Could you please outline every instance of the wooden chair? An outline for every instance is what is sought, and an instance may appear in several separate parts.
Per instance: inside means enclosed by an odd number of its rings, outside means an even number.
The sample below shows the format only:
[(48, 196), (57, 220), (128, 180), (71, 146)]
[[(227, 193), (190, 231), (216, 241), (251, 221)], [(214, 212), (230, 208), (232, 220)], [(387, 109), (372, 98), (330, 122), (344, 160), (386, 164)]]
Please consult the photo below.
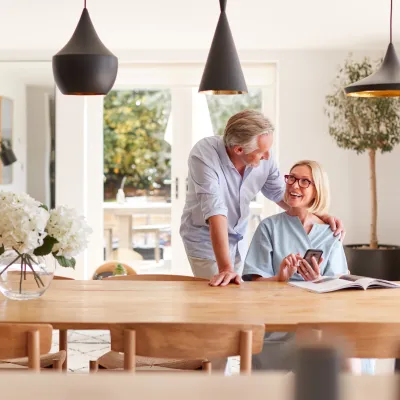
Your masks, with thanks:
[[(62, 366), (62, 370), (67, 370), (67, 351), (68, 347), (67, 338), (68, 330), (59, 330), (59, 352), (48, 354), (40, 354), (40, 368), (57, 368), (59, 362)], [(29, 363), (28, 357), (20, 357), (18, 358), (1, 360), (0, 363), (10, 363), (21, 366), (22, 369), (28, 367)], [(55, 275), (52, 280), (75, 280), (72, 278), (66, 277)]]
[[(123, 369), (134, 373), (137, 366), (137, 356), (151, 358), (160, 357), (164, 359), (197, 360), (201, 362), (202, 369), (211, 374), (211, 364), (210, 359), (224, 358), (239, 355), (241, 359), (240, 374), (250, 374), (252, 355), (260, 352), (263, 346), (264, 330), (264, 324), (255, 325), (227, 324), (166, 323), (140, 323), (113, 326), (110, 330), (111, 336), (111, 350), (117, 352), (125, 352)], [(99, 361), (91, 361), (89, 371), (94, 372), (98, 371)], [(157, 371), (157, 365), (152, 365), (152, 369)], [(167, 370), (172, 371), (169, 367)]]
[(400, 346), (399, 342), (400, 332), (400, 323), (390, 323), (384, 324), (368, 323), (345, 322), (341, 323), (299, 324), (297, 330), (298, 341), (303, 343), (311, 341), (315, 342), (331, 343), (342, 350), (344, 358), (343, 370), (359, 374), (360, 364), (356, 368), (354, 372), (354, 365), (351, 359), (371, 358), (376, 359), (396, 359), (400, 358)]
[[(41, 354), (51, 359), (52, 355), (48, 354), (51, 348), (52, 340), (52, 332), (53, 330), (51, 325), (37, 324), (22, 324), (0, 323), (0, 370), (20, 368), (27, 368), (35, 371), (39, 371), (41, 367)], [(61, 372), (63, 359), (58, 358), (52, 360), (55, 369)]]
[[(136, 367), (141, 368), (156, 366), (162, 368), (167, 368), (183, 370), (195, 370), (202, 367), (202, 363), (201, 360), (171, 360), (158, 358), (138, 357), (136, 359)], [(112, 276), (105, 279), (108, 280), (118, 280), (141, 281), (207, 281), (206, 279), (189, 276), (160, 274), (137, 274), (139, 275)], [(122, 352), (110, 351), (98, 359), (98, 363), (101, 368), (113, 370), (123, 368), (124, 360), (124, 355)]]
[(131, 267), (125, 263), (117, 261), (108, 261), (103, 264), (96, 269), (93, 275), (92, 279), (94, 279), (98, 275), (106, 272), (113, 273), (118, 264), (120, 264), (126, 269), (128, 276), (137, 274), (135, 270)]
[(53, 278), (53, 280), (74, 280), (74, 278), (67, 277), (55, 275)]
[(120, 280), (141, 281), (208, 281), (207, 279), (190, 276), (178, 275), (156, 274), (139, 274), (137, 275), (113, 276), (106, 278), (108, 280)]
[(313, 331), (315, 336), (315, 332), (318, 332), (319, 339), (325, 341), (332, 340), (340, 345), (344, 345), (345, 355), (350, 358), (375, 358), (379, 359), (392, 358), (400, 358), (400, 348), (399, 344), (400, 330), (400, 323), (379, 324), (371, 323), (344, 322), (341, 323), (299, 324), (297, 330), (300, 340), (306, 337), (308, 332)]
[[(59, 330), (59, 348), (60, 352), (64, 352), (65, 354), (64, 361), (62, 364), (62, 368), (65, 372), (68, 368), (68, 330)], [(57, 275), (56, 275), (52, 278), (55, 280), (74, 280), (74, 278), (65, 277)], [(45, 361), (44, 359), (41, 363), (42, 368), (46, 367), (45, 366)], [(54, 353), (57, 354), (59, 353)]]

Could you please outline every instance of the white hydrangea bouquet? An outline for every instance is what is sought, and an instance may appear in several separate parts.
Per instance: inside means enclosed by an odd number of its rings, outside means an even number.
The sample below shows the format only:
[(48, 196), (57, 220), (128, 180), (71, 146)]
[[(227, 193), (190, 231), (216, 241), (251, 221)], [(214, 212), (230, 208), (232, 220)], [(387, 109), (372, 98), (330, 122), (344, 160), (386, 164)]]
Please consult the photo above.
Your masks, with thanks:
[(6, 250), (14, 250), (17, 255), (16, 259), (0, 271), (0, 275), (19, 259), (21, 266), (21, 274), (29, 269), (33, 272), (37, 285), (41, 284), (41, 279), (35, 272), (32, 266), (35, 261), (33, 256), (44, 256), (52, 254), (60, 266), (74, 268), (76, 263), (74, 257), (87, 248), (88, 238), (92, 231), (83, 217), (78, 215), (75, 210), (64, 206), (60, 206), (49, 211), (47, 207), (26, 194), (0, 191), (0, 257)]

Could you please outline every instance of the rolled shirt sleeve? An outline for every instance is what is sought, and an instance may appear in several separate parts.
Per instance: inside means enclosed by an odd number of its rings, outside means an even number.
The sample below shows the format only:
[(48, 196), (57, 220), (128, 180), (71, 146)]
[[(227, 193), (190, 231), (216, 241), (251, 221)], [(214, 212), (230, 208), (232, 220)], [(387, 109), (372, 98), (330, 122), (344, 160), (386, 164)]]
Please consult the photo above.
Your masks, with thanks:
[(265, 278), (271, 277), (275, 276), (272, 260), (273, 246), (271, 240), (271, 236), (267, 224), (268, 220), (264, 220), (259, 225), (254, 235), (247, 254), (244, 264), (243, 277), (254, 275), (258, 275)]
[(275, 159), (271, 159), (271, 164), (269, 173), (266, 181), (264, 185), (261, 190), (262, 194), (267, 198), (272, 201), (276, 203), (280, 202), (283, 199), (285, 191), (285, 183), (283, 177), (280, 172), (276, 163)]
[(192, 155), (189, 160), (189, 173), (192, 179), (196, 196), (201, 208), (204, 220), (207, 222), (210, 217), (217, 215), (227, 216), (228, 209), (223, 200), (223, 197), (220, 192), (220, 187), (217, 173), (212, 169), (202, 160), (194, 155)]

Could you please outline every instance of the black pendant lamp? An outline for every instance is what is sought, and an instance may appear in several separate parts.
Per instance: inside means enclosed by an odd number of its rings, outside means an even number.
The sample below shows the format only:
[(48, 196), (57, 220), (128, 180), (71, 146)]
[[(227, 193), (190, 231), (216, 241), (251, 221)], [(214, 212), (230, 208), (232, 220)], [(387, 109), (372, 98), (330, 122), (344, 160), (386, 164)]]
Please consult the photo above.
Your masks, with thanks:
[(244, 77), (230, 28), (226, 13), (226, 6), (227, 0), (219, 0), (221, 12), (206, 63), (199, 89), (199, 93), (228, 95), (233, 94), (244, 94), (248, 92)]
[(53, 74), (57, 86), (64, 95), (104, 95), (108, 93), (113, 86), (116, 79), (118, 68), (118, 58), (111, 53), (103, 44), (97, 34), (90, 18), (89, 13), (86, 7), (86, 0), (84, 0), (84, 8), (77, 26), (70, 40), (52, 59)]
[(345, 92), (347, 96), (358, 97), (395, 97), (400, 96), (400, 63), (392, 42), (392, 24), (393, 0), (391, 0), (390, 7), (390, 42), (384, 59), (379, 69), (373, 74), (365, 78), (346, 87)]

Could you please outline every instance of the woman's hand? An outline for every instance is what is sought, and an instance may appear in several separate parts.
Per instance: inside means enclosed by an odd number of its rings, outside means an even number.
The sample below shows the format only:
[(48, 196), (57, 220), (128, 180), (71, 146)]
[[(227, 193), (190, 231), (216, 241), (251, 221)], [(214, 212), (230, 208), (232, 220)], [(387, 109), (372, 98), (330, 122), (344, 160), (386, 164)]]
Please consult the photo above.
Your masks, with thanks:
[(287, 282), (293, 275), (297, 270), (299, 261), (303, 259), (302, 258), (299, 254), (293, 255), (295, 254), (290, 254), (282, 260), (277, 278), (278, 282)]
[(323, 260), (322, 256), (318, 264), (316, 260), (313, 256), (311, 259), (311, 266), (305, 259), (301, 259), (300, 264), (298, 268), (298, 273), (302, 276), (305, 281), (313, 281), (318, 279), (321, 277), (320, 272), (320, 265), (323, 261)]

